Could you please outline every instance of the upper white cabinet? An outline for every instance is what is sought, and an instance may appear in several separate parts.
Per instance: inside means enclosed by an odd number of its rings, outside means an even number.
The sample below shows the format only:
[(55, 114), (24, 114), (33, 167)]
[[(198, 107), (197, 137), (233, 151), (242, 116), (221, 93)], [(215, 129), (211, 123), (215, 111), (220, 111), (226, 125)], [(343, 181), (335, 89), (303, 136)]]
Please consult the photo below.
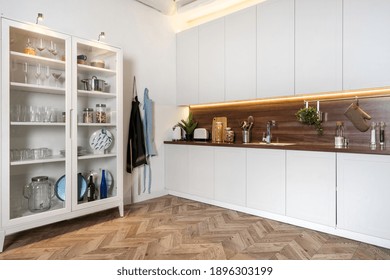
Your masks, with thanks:
[(205, 103), (220, 102), (224, 100), (225, 90), (225, 54), (224, 39), (225, 41), (224, 32), (225, 22), (224, 18), (222, 18), (199, 26), (199, 103)]
[(257, 97), (260, 98), (278, 96), (294, 95), (294, 1), (288, 0), (269, 0), (262, 3), (257, 6)]
[(214, 152), (214, 164), (215, 172), (214, 176), (215, 192), (215, 200), (241, 206), (246, 206), (246, 149), (238, 148), (233, 149), (224, 147), (215, 147)]
[(285, 182), (286, 178), (285, 173), (285, 150), (259, 149), (247, 149), (247, 162), (246, 167), (247, 177), (247, 207), (281, 215), (285, 215)]
[(390, 38), (388, 34), (388, 28), (390, 25), (390, 1), (386, 0), (344, 0), (344, 29), (343, 34), (344, 38), (343, 47), (343, 84), (344, 90), (375, 87), (390, 86)]
[(198, 91), (199, 86), (198, 77), (198, 65), (199, 61), (198, 42), (198, 29), (197, 27), (182, 32), (177, 34), (176, 40), (177, 46), (176, 53), (177, 51), (177, 67), (176, 71), (177, 83), (177, 105), (183, 105), (196, 104), (199, 102)]
[(225, 101), (251, 99), (256, 98), (256, 6), (254, 6), (232, 14), (225, 17), (225, 50), (226, 54), (225, 67), (225, 82), (226, 86), (225, 93)]
[(336, 223), (336, 153), (320, 152), (292, 151), (286, 151), (286, 215), (295, 218), (328, 226), (334, 227)]
[(337, 158), (337, 224), (338, 228), (381, 238), (390, 239), (390, 206), (389, 202), (390, 194), (390, 189), (389, 185), (390, 179), (390, 156), (351, 154), (338, 153)]
[(295, 0), (295, 94), (326, 92), (331, 91), (338, 91), (342, 89), (342, 0)]

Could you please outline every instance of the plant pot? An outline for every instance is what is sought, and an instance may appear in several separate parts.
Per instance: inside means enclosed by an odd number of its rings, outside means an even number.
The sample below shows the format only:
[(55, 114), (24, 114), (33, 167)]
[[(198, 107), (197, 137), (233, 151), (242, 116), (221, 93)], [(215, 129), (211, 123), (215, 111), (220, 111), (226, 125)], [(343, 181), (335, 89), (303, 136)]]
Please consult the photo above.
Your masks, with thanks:
[(185, 134), (185, 140), (188, 141), (192, 141), (193, 140), (193, 136), (195, 135), (191, 134)]

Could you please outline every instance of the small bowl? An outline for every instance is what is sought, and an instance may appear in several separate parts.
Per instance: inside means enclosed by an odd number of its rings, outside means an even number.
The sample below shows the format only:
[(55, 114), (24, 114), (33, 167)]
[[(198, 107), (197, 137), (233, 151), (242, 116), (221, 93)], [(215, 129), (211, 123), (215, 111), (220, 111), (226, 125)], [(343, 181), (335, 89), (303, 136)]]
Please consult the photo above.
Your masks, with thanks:
[(90, 62), (91, 66), (101, 68), (105, 68), (105, 62), (102, 60), (94, 60)]

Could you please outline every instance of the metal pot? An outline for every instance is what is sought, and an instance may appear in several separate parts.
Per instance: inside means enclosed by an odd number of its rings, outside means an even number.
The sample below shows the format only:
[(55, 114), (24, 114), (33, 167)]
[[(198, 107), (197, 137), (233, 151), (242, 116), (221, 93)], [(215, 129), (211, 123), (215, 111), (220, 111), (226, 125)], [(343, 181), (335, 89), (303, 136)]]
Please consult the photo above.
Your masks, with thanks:
[(103, 80), (99, 79), (95, 76), (94, 76), (90, 79), (84, 79), (80, 81), (83, 83), (84, 83), (84, 89), (88, 91), (104, 91), (106, 86), (109, 85)]

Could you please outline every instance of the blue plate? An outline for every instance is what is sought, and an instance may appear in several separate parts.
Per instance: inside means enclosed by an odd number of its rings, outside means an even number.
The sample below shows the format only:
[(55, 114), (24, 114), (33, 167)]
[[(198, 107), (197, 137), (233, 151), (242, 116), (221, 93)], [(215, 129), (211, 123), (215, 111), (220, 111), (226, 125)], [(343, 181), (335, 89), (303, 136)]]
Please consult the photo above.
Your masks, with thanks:
[[(58, 198), (62, 201), (65, 201), (65, 197), (66, 181), (65, 175), (63, 175), (63, 176), (59, 178), (55, 184), (55, 193)], [(83, 200), (85, 194), (87, 190), (87, 182), (80, 172), (78, 175), (78, 199), (79, 201)]]

